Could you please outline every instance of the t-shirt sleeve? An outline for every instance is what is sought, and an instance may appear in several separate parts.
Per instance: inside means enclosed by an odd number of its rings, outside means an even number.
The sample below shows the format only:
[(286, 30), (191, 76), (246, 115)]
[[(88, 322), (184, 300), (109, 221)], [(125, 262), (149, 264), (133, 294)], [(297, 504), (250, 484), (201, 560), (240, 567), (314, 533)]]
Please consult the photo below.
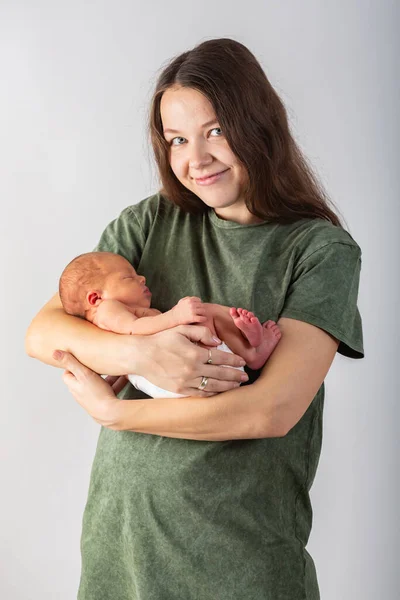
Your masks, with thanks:
[(128, 207), (122, 211), (118, 217), (109, 223), (103, 232), (96, 246), (93, 251), (104, 252), (110, 252), (120, 254), (130, 262), (136, 270), (139, 263), (143, 250), (146, 241), (144, 233), (138, 218), (135, 213), (132, 207)]
[(296, 319), (307, 322), (324, 330), (339, 340), (338, 352), (345, 356), (353, 358), (363, 358), (364, 354), (361, 316), (358, 309), (357, 304), (361, 264), (361, 251), (359, 246), (340, 242), (330, 242), (300, 260), (294, 267), (282, 310), (280, 316)]

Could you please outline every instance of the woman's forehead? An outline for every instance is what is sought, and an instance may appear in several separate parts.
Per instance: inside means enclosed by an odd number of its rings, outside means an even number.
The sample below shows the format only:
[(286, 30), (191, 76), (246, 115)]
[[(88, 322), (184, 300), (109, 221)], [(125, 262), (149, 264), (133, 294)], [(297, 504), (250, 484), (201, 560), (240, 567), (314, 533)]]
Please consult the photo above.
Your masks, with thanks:
[(191, 88), (171, 88), (164, 93), (161, 99), (160, 108), (161, 117), (163, 124), (164, 134), (167, 130), (172, 129), (171, 133), (178, 129), (182, 128), (189, 125), (195, 125), (199, 127), (204, 127), (211, 121), (216, 121), (215, 112), (209, 100), (201, 93)]

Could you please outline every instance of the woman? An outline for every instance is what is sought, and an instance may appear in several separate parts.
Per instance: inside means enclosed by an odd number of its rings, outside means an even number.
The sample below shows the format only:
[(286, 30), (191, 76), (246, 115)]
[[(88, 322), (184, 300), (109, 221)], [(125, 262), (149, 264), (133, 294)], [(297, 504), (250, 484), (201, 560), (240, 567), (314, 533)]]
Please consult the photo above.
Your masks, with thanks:
[[(241, 358), (193, 344), (200, 341), (211, 349), (219, 344), (204, 327), (185, 326), (147, 337), (115, 335), (62, 312), (57, 294), (37, 315), (27, 335), (28, 354), (65, 369), (64, 380), (76, 399), (102, 425), (83, 524), (80, 600), (170, 599), (227, 600), (238, 598), (293, 600), (320, 598), (313, 560), (305, 549), (310, 532), (312, 512), (308, 493), (316, 472), (321, 447), (324, 380), (337, 351), (354, 359), (363, 357), (361, 319), (356, 305), (362, 251), (341, 225), (290, 134), (285, 109), (254, 56), (240, 43), (227, 39), (208, 40), (171, 61), (159, 77), (151, 108), (150, 133), (162, 183), (161, 192), (124, 210), (104, 231), (96, 250), (117, 252), (127, 258), (146, 279), (156, 308), (165, 311), (187, 294), (220, 304), (247, 307), (263, 321), (271, 318), (279, 324), (283, 337), (261, 373), (251, 371), (249, 384), (238, 387), (241, 371), (217, 365), (239, 366)], [(191, 396), (187, 398), (145, 400), (117, 400), (113, 389), (95, 373), (121, 374), (136, 372), (161, 387)], [(137, 390), (127, 386), (123, 398), (143, 398)], [(122, 387), (114, 376), (115, 389)]]

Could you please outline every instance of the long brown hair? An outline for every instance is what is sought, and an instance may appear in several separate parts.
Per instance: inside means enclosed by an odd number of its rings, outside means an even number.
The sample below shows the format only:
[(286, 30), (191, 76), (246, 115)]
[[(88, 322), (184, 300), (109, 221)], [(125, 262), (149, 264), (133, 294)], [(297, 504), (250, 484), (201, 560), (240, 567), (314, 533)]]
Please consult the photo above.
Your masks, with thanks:
[(257, 59), (243, 44), (231, 39), (221, 38), (206, 41), (172, 59), (159, 76), (151, 103), (149, 119), (150, 136), (162, 186), (161, 194), (187, 212), (199, 213), (210, 209), (196, 195), (181, 184), (172, 171), (169, 160), (170, 147), (164, 137), (160, 109), (161, 97), (166, 90), (174, 86), (186, 87), (198, 90), (210, 101), (230, 148), (247, 170), (248, 182), (244, 195), (247, 209), (259, 218), (273, 222), (288, 223), (304, 218), (318, 218), (326, 220), (338, 226), (342, 226), (339, 217), (328, 205), (333, 204), (294, 140), (290, 131), (286, 110), (282, 101), (270, 83)]

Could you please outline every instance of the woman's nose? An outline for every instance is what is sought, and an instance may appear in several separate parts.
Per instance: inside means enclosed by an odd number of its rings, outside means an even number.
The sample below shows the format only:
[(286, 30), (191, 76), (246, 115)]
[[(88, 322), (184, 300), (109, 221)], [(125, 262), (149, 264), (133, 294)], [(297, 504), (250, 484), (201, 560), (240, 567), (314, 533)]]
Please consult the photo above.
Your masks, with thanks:
[(190, 150), (189, 163), (189, 167), (193, 169), (200, 169), (208, 165), (212, 162), (212, 157), (208, 151), (207, 151), (202, 142), (198, 143), (192, 143)]

